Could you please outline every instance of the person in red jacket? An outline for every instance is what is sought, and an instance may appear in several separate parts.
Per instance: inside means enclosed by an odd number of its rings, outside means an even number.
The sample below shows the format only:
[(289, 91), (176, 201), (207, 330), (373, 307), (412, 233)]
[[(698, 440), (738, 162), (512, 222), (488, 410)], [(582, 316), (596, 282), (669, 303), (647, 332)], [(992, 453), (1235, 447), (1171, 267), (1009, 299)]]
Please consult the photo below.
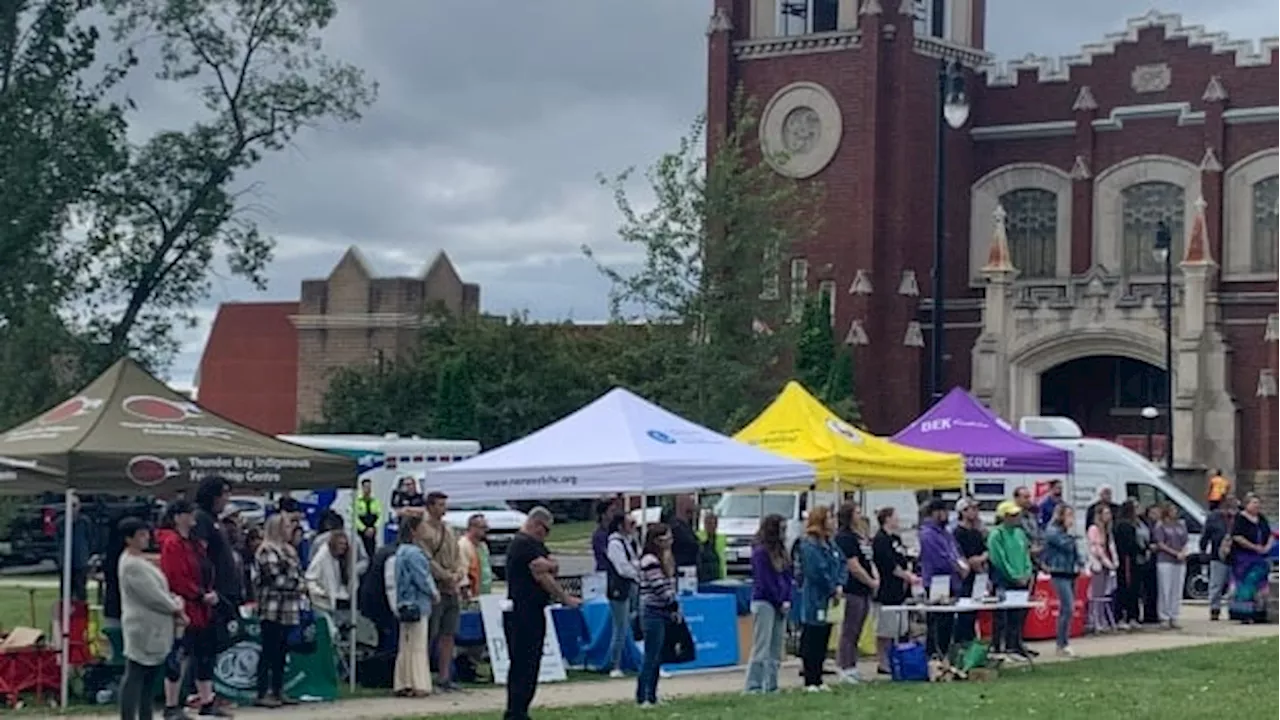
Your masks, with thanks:
[(181, 688), (184, 666), (189, 663), (193, 668), (201, 716), (226, 717), (227, 713), (216, 706), (213, 688), (213, 674), (216, 655), (216, 639), (212, 609), (219, 599), (213, 589), (212, 574), (203, 543), (192, 535), (195, 524), (194, 508), (189, 502), (180, 500), (171, 504), (169, 510), (172, 527), (159, 530), (156, 535), (160, 551), (160, 565), (172, 592), (183, 599), (188, 624), (166, 664), (165, 684), (165, 720), (175, 720), (186, 717), (180, 705)]

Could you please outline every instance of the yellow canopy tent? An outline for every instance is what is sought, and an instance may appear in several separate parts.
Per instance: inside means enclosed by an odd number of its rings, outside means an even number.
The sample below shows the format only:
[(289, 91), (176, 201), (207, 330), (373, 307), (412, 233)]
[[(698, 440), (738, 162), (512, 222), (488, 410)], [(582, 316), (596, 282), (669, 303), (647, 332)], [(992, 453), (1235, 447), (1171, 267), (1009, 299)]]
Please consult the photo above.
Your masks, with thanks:
[(827, 491), (840, 487), (876, 490), (917, 489), (963, 487), (964, 461), (962, 455), (929, 451), (903, 446), (859, 430), (840, 419), (796, 381), (789, 381), (777, 398), (757, 417), (734, 437), (738, 440), (767, 449), (784, 456), (807, 462), (815, 466), (817, 489)]

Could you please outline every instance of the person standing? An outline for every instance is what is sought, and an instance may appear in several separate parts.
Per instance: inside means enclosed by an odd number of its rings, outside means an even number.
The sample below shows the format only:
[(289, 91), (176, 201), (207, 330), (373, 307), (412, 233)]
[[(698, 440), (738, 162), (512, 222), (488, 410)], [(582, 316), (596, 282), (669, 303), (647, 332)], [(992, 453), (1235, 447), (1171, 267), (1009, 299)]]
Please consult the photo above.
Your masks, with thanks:
[(1186, 559), (1189, 554), (1187, 528), (1179, 517), (1176, 505), (1169, 503), (1164, 506), (1162, 520), (1152, 532), (1157, 549), (1158, 614), (1161, 622), (1169, 629), (1181, 629), (1178, 623), (1186, 574)]
[(837, 514), (838, 530), (833, 541), (845, 558), (846, 576), (843, 581), (845, 607), (837, 648), (837, 662), (841, 682), (852, 684), (863, 681), (857, 666), (858, 658), (858, 644), (871, 609), (873, 595), (878, 590), (880, 582), (878, 573), (863, 548), (867, 533), (858, 505), (851, 503), (843, 504)]
[(378, 543), (378, 535), (381, 529), (383, 521), (383, 511), (380, 501), (373, 495), (372, 481), (368, 478), (363, 478), (360, 483), (360, 492), (356, 500), (354, 512), (356, 530), (368, 558), (372, 558), (375, 554)]
[(636, 701), (641, 707), (657, 705), (657, 688), (660, 677), (661, 661), (667, 625), (679, 616), (680, 609), (677, 601), (676, 566), (671, 548), (674, 540), (672, 530), (659, 522), (649, 527), (640, 561), (640, 585), (639, 589), (641, 622), (644, 639), (644, 648), (641, 669), (637, 678)]
[[(1030, 540), (1024, 531), (1021, 517), (1023, 510), (1016, 502), (1007, 500), (999, 504), (996, 511), (998, 523), (988, 535), (987, 544), (994, 584), (1002, 594), (1012, 590), (1030, 590), (1035, 572), (1031, 559)], [(1025, 657), (1031, 656), (1022, 639), (1028, 610), (1023, 609), (996, 610), (994, 626), (993, 651), (1017, 654)]]
[(255, 554), (255, 562), (258, 569), (257, 606), (260, 629), (261, 654), (258, 661), (256, 706), (267, 708), (298, 704), (296, 700), (284, 695), (284, 676), (287, 659), (289, 633), (301, 623), (301, 617), (306, 605), (306, 583), (299, 554), (291, 539), (298, 525), (290, 513), (278, 513), (266, 520), (263, 541)]
[(1267, 604), (1270, 593), (1269, 578), (1271, 567), (1270, 553), (1274, 549), (1276, 541), (1269, 522), (1261, 512), (1261, 499), (1256, 494), (1250, 493), (1245, 497), (1243, 507), (1234, 520), (1231, 531), (1233, 546), (1230, 556), (1232, 561), (1232, 578), (1235, 589), (1230, 605), (1230, 618), (1246, 624), (1267, 621)]
[(1231, 481), (1225, 476), (1220, 468), (1214, 468), (1211, 473), (1207, 486), (1206, 498), (1209, 510), (1217, 510), (1224, 499), (1229, 495), (1232, 485)]
[(219, 600), (206, 565), (205, 545), (194, 536), (195, 510), (187, 501), (178, 501), (168, 505), (169, 527), (158, 531), (157, 538), (160, 549), (160, 567), (172, 592), (183, 599), (187, 625), (181, 639), (167, 658), (164, 686), (166, 720), (185, 717), (180, 698), (185, 666), (193, 666), (200, 716), (226, 717), (227, 713), (216, 705), (213, 684), (214, 665), (217, 652), (213, 608)]
[(464, 593), (470, 598), (475, 599), (492, 591), (493, 574), (487, 537), (488, 527), (486, 517), (479, 512), (468, 517), (467, 530), (458, 540), (458, 546), (461, 564), (465, 570)]
[(1095, 499), (1093, 503), (1089, 505), (1086, 511), (1086, 517), (1085, 528), (1091, 527), (1096, 524), (1096, 513), (1101, 507), (1105, 506), (1110, 509), (1113, 521), (1119, 516), (1120, 506), (1113, 501), (1113, 491), (1110, 486), (1104, 484), (1097, 488)]
[(747, 670), (745, 691), (749, 693), (761, 692), (770, 693), (778, 690), (778, 674), (782, 659), (784, 633), (792, 599), (793, 571), (785, 545), (782, 515), (772, 514), (763, 518), (757, 533), (751, 557), (752, 585), (751, 611), (753, 618), (752, 648)]
[(417, 479), (411, 476), (402, 476), (399, 481), (397, 488), (393, 491), (390, 501), (392, 512), (399, 523), (405, 517), (413, 515), (421, 516), (425, 514), (426, 501), (419, 488)]
[(1138, 516), (1137, 503), (1128, 498), (1121, 506), (1119, 518), (1115, 524), (1114, 533), (1118, 562), (1116, 574), (1116, 610), (1117, 628), (1127, 631), (1140, 625), (1140, 602), (1143, 568), (1148, 559), (1148, 534), (1145, 524)]
[(458, 692), (462, 689), (452, 678), (455, 637), (459, 628), (462, 598), (466, 573), (462, 564), (457, 539), (444, 519), (447, 509), (447, 496), (439, 491), (427, 494), (424, 543), (440, 598), (432, 607), (429, 632), (436, 645), (437, 668), (439, 679), (438, 688), (443, 692)]
[(124, 551), (119, 555), (117, 575), (121, 600), (121, 627), (125, 668), (119, 695), (121, 720), (151, 720), (155, 685), (175, 640), (175, 628), (185, 621), (185, 601), (171, 592), (163, 572), (143, 555), (150, 544), (151, 534), (147, 523), (129, 516), (119, 523), (119, 533), (123, 537)]
[[(899, 532), (898, 516), (892, 507), (885, 507), (876, 512), (877, 522), (880, 528), (872, 542), (873, 561), (881, 581), (880, 587), (875, 597), (876, 604), (882, 607), (902, 605), (910, 595), (911, 587), (920, 584), (920, 579), (909, 570), (910, 560)], [(889, 654), (891, 647), (908, 633), (908, 614), (880, 609), (876, 618), (877, 674), (890, 675)]]
[(503, 623), (509, 659), (504, 720), (529, 720), (528, 712), (536, 692), (547, 628), (545, 610), (553, 599), (569, 608), (580, 607), (581, 601), (565, 592), (556, 579), (559, 567), (544, 543), (554, 523), (552, 513), (544, 506), (536, 506), (529, 511), (525, 522), (509, 544), (507, 555), (507, 586), (510, 609), (504, 612)]
[(805, 691), (813, 692), (827, 689), (823, 682), (822, 670), (830, 637), (831, 627), (829, 608), (832, 601), (842, 598), (844, 582), (847, 572), (844, 556), (832, 541), (834, 526), (827, 505), (811, 509), (806, 520), (805, 536), (800, 542), (800, 578), (799, 621), (801, 628), (799, 653), (802, 662)]
[(429, 621), (433, 604), (439, 601), (440, 595), (432, 574), (429, 560), (422, 546), (427, 538), (427, 527), (422, 515), (409, 515), (398, 524), (399, 539), (394, 562), (395, 584), (395, 608), (399, 624), (399, 642), (393, 681), (395, 694), (400, 697), (425, 697), (431, 693), (432, 687), (429, 658)]
[(1038, 562), (1039, 555), (1043, 547), (1043, 526), (1038, 522), (1036, 509), (1030, 490), (1024, 486), (1020, 486), (1013, 492), (1013, 501), (1020, 510), (1019, 519), (1022, 527), (1028, 538), (1030, 552), (1033, 564)]
[(1049, 481), (1048, 492), (1040, 501), (1038, 507), (1038, 515), (1037, 519), (1041, 528), (1045, 528), (1051, 522), (1057, 507), (1062, 503), (1063, 487), (1061, 480), (1056, 479)]
[(305, 578), (309, 598), (314, 609), (327, 622), (331, 638), (338, 639), (338, 628), (350, 621), (352, 567), (351, 556), (354, 552), (349, 536), (341, 532), (331, 532), (324, 543), (319, 545), (308, 565)]
[(674, 514), (669, 525), (673, 538), (672, 551), (677, 569), (685, 567), (697, 568), (700, 546), (697, 536), (693, 528), (693, 523), (696, 517), (697, 504), (693, 495), (681, 495), (676, 497), (676, 505)]
[(612, 630), (608, 663), (604, 669), (614, 678), (623, 678), (622, 664), (624, 651), (628, 642), (630, 621), (637, 608), (641, 576), (639, 550), (636, 543), (634, 522), (627, 514), (616, 514), (610, 524), (606, 547), (606, 594), (610, 604)]
[[(72, 602), (87, 602), (88, 565), (91, 553), (90, 543), (91, 525), (89, 518), (84, 516), (81, 501), (78, 495), (72, 493), (68, 510), (71, 514), (70, 573), (70, 585), (69, 594)], [(65, 523), (57, 522), (58, 545), (56, 563), (59, 572), (60, 597), (67, 595), (66, 590), (60, 586), (64, 577), (61, 571), (67, 558), (66, 550), (67, 544)]]
[(1142, 605), (1142, 623), (1148, 625), (1156, 625), (1160, 623), (1158, 612), (1158, 584), (1156, 554), (1157, 548), (1154, 538), (1155, 528), (1161, 523), (1162, 511), (1158, 505), (1153, 504), (1144, 509), (1141, 516), (1142, 522), (1137, 526), (1138, 540), (1147, 550), (1140, 568), (1140, 582), (1139, 595)]
[(1059, 504), (1045, 534), (1045, 546), (1043, 561), (1051, 577), (1051, 581), (1059, 600), (1059, 611), (1056, 626), (1056, 647), (1059, 655), (1070, 657), (1075, 656), (1069, 645), (1071, 624), (1073, 620), (1076, 580), (1082, 566), (1077, 538), (1074, 534), (1074, 511), (1069, 505)]
[(609, 564), (607, 555), (608, 547), (609, 529), (615, 516), (620, 512), (613, 497), (597, 500), (595, 505), (596, 525), (591, 538), (591, 544), (594, 563), (594, 573), (607, 573)]
[(1112, 605), (1112, 599), (1116, 584), (1115, 576), (1118, 565), (1118, 555), (1114, 536), (1111, 504), (1105, 503), (1095, 505), (1093, 524), (1088, 527), (1087, 534), (1091, 577), (1089, 603), (1089, 626), (1093, 632), (1107, 633), (1114, 629), (1115, 620)]
[[(978, 503), (971, 498), (963, 498), (956, 503), (956, 510), (959, 521), (953, 533), (960, 555), (970, 567), (970, 571), (963, 580), (960, 591), (961, 597), (973, 597), (978, 573), (987, 572), (989, 555), (987, 549), (987, 532), (983, 526)], [(954, 642), (962, 644), (973, 641), (976, 637), (976, 612), (957, 613), (954, 634)], [(985, 597), (988, 588), (982, 588)]]
[(1199, 551), (1209, 557), (1209, 595), (1210, 621), (1220, 620), (1222, 603), (1229, 586), (1231, 568), (1228, 561), (1233, 544), (1231, 531), (1237, 511), (1237, 502), (1233, 496), (1224, 496), (1220, 501), (1216, 509), (1210, 512), (1200, 536)]
[[(940, 499), (934, 499), (925, 504), (922, 515), (924, 519), (919, 530), (921, 576), (926, 593), (931, 589), (934, 577), (949, 577), (949, 593), (953, 598), (959, 593), (964, 578), (968, 573), (968, 566), (960, 556), (954, 538), (946, 527), (948, 512), (945, 502)], [(927, 652), (932, 657), (945, 657), (951, 644), (955, 620), (955, 614), (934, 612), (927, 615)]]
[(233, 619), (238, 607), (244, 602), (244, 592), (241, 582), (242, 575), (231, 543), (220, 520), (227, 504), (231, 489), (230, 482), (219, 476), (204, 478), (197, 489), (194, 536), (206, 545), (208, 559), (213, 567), (215, 589), (220, 599), (215, 609), (216, 622), (226, 622)]
[(697, 579), (700, 584), (723, 579), (727, 575), (726, 556), (727, 542), (726, 538), (718, 533), (718, 516), (713, 513), (709, 512), (702, 519), (702, 526), (696, 533), (699, 545), (697, 569)]

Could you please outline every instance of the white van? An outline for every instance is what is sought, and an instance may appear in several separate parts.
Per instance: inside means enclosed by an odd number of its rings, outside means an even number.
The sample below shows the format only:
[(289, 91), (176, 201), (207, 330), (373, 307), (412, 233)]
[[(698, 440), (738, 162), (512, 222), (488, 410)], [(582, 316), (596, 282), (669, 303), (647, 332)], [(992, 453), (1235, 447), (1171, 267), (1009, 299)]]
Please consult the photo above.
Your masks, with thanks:
[[(1111, 488), (1114, 502), (1118, 504), (1129, 498), (1135, 499), (1141, 507), (1168, 502), (1177, 506), (1189, 532), (1189, 544), (1194, 553), (1189, 557), (1185, 594), (1190, 598), (1203, 599), (1208, 595), (1208, 564), (1196, 553), (1207, 514), (1206, 508), (1171, 482), (1160, 467), (1126, 447), (1101, 439), (1084, 437), (1082, 430), (1073, 420), (1063, 417), (1033, 416), (1020, 420), (1021, 431), (1045, 443), (1070, 450), (1073, 456), (1073, 475), (1063, 477), (1063, 497), (1075, 510), (1076, 532), (1083, 538), (1085, 534), (1086, 511), (1104, 485)], [(979, 504), (985, 523), (994, 523), (994, 509), (1000, 501), (1010, 498), (1017, 487), (1024, 486), (1034, 491), (1037, 481), (1042, 483), (1057, 477), (1042, 475), (1018, 475), (998, 476), (985, 474), (966, 477), (966, 488)], [(959, 492), (935, 492), (935, 495), (949, 501), (958, 500)]]

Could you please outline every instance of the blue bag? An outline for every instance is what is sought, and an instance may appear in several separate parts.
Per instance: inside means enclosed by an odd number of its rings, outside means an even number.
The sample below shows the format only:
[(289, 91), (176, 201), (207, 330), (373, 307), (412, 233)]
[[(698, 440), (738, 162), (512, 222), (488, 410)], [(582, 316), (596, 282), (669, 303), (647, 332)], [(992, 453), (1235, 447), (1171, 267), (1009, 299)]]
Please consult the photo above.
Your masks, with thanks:
[(890, 650), (889, 657), (892, 680), (898, 682), (921, 681), (927, 682), (929, 678), (928, 659), (924, 646), (917, 642), (897, 643)]

